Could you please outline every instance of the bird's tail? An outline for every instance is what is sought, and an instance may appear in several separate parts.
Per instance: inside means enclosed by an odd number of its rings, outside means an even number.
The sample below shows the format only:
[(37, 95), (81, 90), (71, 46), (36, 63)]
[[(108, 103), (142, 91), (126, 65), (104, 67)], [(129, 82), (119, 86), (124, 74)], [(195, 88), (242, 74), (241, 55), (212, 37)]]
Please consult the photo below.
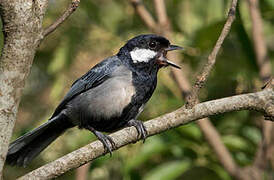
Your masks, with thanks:
[(73, 125), (68, 121), (66, 116), (62, 114), (59, 115), (55, 117), (54, 117), (39, 127), (31, 131), (20, 137), (10, 144), (6, 160), (7, 163), (11, 165), (25, 166), (31, 161), (42, 151), (51, 143), (58, 137), (67, 129), (73, 127)]

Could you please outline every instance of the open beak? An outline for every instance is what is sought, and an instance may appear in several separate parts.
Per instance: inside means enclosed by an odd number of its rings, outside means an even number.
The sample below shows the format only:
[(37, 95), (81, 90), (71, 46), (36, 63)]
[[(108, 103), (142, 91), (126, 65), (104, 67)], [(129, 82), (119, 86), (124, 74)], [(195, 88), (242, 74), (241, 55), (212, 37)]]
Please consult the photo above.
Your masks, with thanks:
[(161, 53), (160, 57), (158, 59), (158, 64), (161, 64), (159, 65), (166, 67), (164, 66), (169, 66), (169, 65), (176, 68), (181, 69), (181, 67), (174, 63), (170, 61), (166, 58), (166, 55), (168, 51), (178, 50), (182, 50), (183, 48), (179, 46), (173, 45), (171, 45), (167, 48), (165, 48), (163, 53)]

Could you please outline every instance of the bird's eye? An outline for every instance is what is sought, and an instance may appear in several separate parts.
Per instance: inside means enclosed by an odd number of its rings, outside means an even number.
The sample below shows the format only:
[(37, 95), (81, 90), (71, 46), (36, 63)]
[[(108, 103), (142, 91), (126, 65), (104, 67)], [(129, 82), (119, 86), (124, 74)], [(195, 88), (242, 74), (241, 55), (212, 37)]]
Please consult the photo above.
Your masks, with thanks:
[(154, 41), (150, 42), (149, 43), (149, 48), (151, 49), (155, 49), (157, 45), (158, 44)]

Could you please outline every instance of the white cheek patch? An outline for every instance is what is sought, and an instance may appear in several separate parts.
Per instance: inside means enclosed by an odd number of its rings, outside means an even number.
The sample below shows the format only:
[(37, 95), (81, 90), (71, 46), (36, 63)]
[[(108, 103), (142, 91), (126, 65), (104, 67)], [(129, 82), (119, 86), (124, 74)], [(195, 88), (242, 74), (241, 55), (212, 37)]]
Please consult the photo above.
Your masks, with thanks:
[(142, 49), (136, 48), (130, 52), (131, 57), (133, 61), (133, 63), (143, 62), (147, 62), (152, 59), (156, 56), (157, 52), (147, 49)]

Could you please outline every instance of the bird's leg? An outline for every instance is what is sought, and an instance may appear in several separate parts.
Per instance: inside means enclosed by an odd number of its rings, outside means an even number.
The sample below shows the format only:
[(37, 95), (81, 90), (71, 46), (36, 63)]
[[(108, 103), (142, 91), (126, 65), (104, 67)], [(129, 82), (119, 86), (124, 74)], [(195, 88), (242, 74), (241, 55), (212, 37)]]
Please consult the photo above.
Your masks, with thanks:
[(143, 139), (143, 143), (144, 143), (146, 138), (148, 134), (146, 129), (142, 121), (137, 120), (133, 119), (129, 121), (128, 120), (127, 126), (134, 126), (136, 129), (138, 133), (138, 137), (142, 136), (140, 137)]
[[(110, 156), (112, 156), (112, 151), (111, 149), (116, 149), (116, 146), (114, 142), (111, 137), (100, 132), (95, 130), (93, 127), (89, 126), (87, 127), (85, 127), (89, 130), (94, 133), (94, 134), (103, 145), (105, 149), (109, 154), (110, 152)], [(108, 143), (109, 142), (111, 144), (112, 148), (110, 146)]]

